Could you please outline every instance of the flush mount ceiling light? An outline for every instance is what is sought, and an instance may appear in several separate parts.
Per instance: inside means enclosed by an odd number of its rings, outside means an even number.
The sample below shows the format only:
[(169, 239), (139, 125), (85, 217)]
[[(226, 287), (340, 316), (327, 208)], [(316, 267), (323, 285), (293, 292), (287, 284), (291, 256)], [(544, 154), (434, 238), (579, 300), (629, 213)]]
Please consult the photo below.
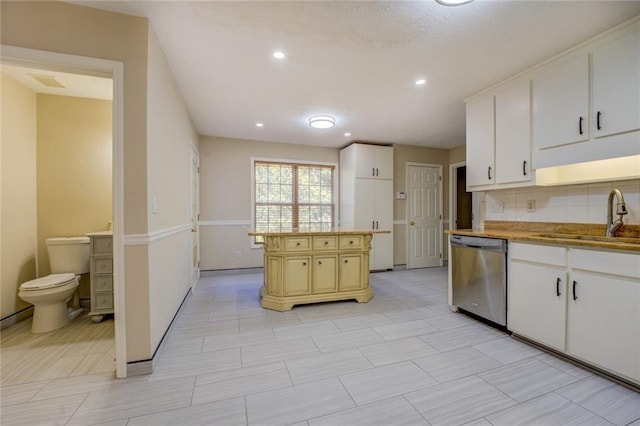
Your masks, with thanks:
[(344, 136), (347, 137), (351, 136), (351, 133), (350, 132), (346, 132), (345, 131)]
[(419, 79), (415, 81), (415, 84), (418, 85), (422, 85), (426, 84), (426, 80), (424, 79)]
[(465, 4), (469, 3), (474, 0), (434, 0), (438, 3), (444, 6), (456, 6)]
[(312, 128), (321, 129), (327, 129), (335, 126), (335, 122), (334, 117), (327, 115), (317, 115), (309, 118), (309, 124)]
[(256, 127), (262, 127), (265, 125), (261, 122), (257, 122), (256, 125)]
[(273, 53), (273, 57), (277, 59), (284, 59), (285, 55), (284, 53), (280, 51), (277, 51)]

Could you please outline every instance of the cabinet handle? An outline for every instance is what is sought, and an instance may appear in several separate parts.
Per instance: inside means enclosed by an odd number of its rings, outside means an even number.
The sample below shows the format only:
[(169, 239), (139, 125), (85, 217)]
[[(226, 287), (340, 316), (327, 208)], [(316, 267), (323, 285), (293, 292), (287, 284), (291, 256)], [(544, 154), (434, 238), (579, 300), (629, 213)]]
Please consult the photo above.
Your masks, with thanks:
[(491, 174), (492, 167), (490, 165), (488, 168), (488, 180), (491, 180), (492, 179)]
[(556, 294), (558, 297), (561, 296), (559, 285), (560, 285), (561, 279), (558, 277), (556, 281)]
[(523, 172), (523, 176), (527, 176), (526, 168), (527, 164), (527, 161), (523, 161), (522, 172)]
[(376, 176), (379, 176), (379, 170), (380, 169), (376, 168)]
[(375, 221), (372, 221), (372, 229), (375, 229)]
[(601, 111), (598, 111), (597, 114), (597, 130), (601, 130), (601, 128), (600, 119), (602, 114)]
[(350, 241), (349, 244), (351, 245), (355, 242), (352, 241)]
[(308, 263), (304, 262), (303, 261), (302, 266), (307, 266), (307, 264)]
[(322, 262), (320, 261), (318, 261), (318, 265), (322, 265)]
[(300, 242), (298, 242), (297, 241), (296, 246), (300, 246)]
[(325, 240), (324, 245), (328, 245), (328, 241), (326, 241)]
[(372, 168), (372, 176), (375, 176), (375, 168)]
[(581, 115), (579, 118), (579, 134), (582, 135), (583, 133), (582, 125), (583, 123), (583, 118)]
[(572, 290), (573, 294), (572, 297), (574, 301), (577, 300), (576, 287), (577, 283), (575, 280), (573, 281)]
[(376, 228), (374, 229), (379, 229), (379, 225), (378, 221), (375, 221), (376, 225)]

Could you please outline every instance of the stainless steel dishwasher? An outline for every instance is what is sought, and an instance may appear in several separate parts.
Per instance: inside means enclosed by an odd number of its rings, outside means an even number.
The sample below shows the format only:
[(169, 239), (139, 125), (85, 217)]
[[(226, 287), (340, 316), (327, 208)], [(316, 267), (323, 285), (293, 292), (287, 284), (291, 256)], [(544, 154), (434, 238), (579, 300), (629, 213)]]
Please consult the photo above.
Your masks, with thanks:
[(452, 235), (451, 240), (452, 253), (451, 257), (452, 267), (452, 301), (454, 306), (506, 327), (506, 293), (507, 273), (506, 262), (507, 244), (506, 240), (490, 238)]

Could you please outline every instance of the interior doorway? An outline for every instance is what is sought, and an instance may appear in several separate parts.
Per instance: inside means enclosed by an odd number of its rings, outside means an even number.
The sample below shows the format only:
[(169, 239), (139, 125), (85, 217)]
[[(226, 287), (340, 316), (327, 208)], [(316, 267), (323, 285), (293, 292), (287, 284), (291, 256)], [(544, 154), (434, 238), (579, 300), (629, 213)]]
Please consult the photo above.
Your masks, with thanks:
[(473, 213), (472, 192), (467, 192), (466, 185), (466, 162), (451, 164), (450, 169), (450, 229), (471, 229), (473, 225)]
[(123, 97), (124, 67), (122, 62), (28, 49), (1, 45), (0, 63), (45, 70), (88, 76), (107, 78), (112, 80), (112, 146), (111, 150), (112, 166), (112, 206), (113, 240), (113, 294), (114, 316), (116, 377), (121, 378), (127, 377), (125, 303), (124, 288), (124, 225), (124, 165), (123, 148), (124, 144), (123, 125), (124, 120)]

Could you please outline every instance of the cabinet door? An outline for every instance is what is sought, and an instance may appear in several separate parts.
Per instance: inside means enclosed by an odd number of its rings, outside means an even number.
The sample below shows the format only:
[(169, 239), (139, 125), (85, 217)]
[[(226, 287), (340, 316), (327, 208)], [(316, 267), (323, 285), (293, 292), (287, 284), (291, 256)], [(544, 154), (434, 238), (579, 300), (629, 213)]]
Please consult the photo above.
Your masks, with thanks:
[(494, 97), (491, 95), (472, 100), (466, 104), (466, 155), (467, 177), (467, 186), (470, 187), (492, 184), (495, 182), (494, 146)]
[(360, 254), (354, 254), (352, 255), (341, 255), (339, 261), (340, 277), (339, 281), (340, 291), (359, 290), (363, 288), (362, 277), (363, 279), (362, 262), (363, 256)]
[(595, 138), (640, 129), (640, 32), (639, 30), (594, 49), (592, 62), (593, 94), (592, 128)]
[[(375, 228), (378, 230), (393, 230), (393, 182), (390, 180), (381, 180), (374, 183), (374, 196)], [(393, 233), (388, 234), (374, 234), (372, 245), (372, 252), (370, 258), (370, 263), (371, 269), (379, 270), (393, 268)]]
[(375, 187), (376, 181), (372, 179), (355, 179), (354, 204), (355, 205), (354, 212), (355, 219), (354, 224), (355, 228), (364, 230), (373, 229), (375, 228)]
[(275, 296), (281, 296), (281, 291), (280, 287), (281, 281), (282, 258), (278, 256), (266, 256), (265, 263), (265, 268), (264, 279), (265, 289), (268, 295)]
[(534, 78), (532, 91), (533, 105), (533, 148), (538, 150), (589, 140), (589, 63), (587, 53), (574, 58), (564, 61), (549, 69)]
[(355, 144), (355, 178), (362, 178), (385, 179), (393, 179), (393, 147), (362, 144)]
[(313, 261), (313, 270), (312, 274), (313, 278), (312, 283), (313, 283), (312, 294), (331, 293), (338, 291), (338, 280), (337, 255), (328, 255), (326, 256), (314, 256)]
[(310, 264), (311, 258), (308, 256), (302, 256), (298, 257), (287, 257), (284, 261), (284, 271), (283, 275), (284, 287), (285, 296), (306, 295), (311, 293), (310, 283), (311, 273), (310, 275), (311, 268)]
[(511, 331), (561, 351), (565, 350), (566, 294), (566, 278), (567, 274), (565, 269), (528, 264), (515, 261), (511, 261), (509, 265), (508, 298), (508, 327)]
[(531, 138), (530, 97), (530, 80), (526, 80), (510, 86), (502, 90), (495, 95), (495, 144), (496, 166), (496, 183), (522, 182), (531, 181)]
[[(620, 278), (590, 273), (573, 271), (570, 278), (568, 300), (567, 351), (572, 355), (616, 373), (635, 379), (640, 381), (640, 315), (638, 307), (640, 302), (640, 283)], [(572, 291), (575, 283), (575, 293)]]

